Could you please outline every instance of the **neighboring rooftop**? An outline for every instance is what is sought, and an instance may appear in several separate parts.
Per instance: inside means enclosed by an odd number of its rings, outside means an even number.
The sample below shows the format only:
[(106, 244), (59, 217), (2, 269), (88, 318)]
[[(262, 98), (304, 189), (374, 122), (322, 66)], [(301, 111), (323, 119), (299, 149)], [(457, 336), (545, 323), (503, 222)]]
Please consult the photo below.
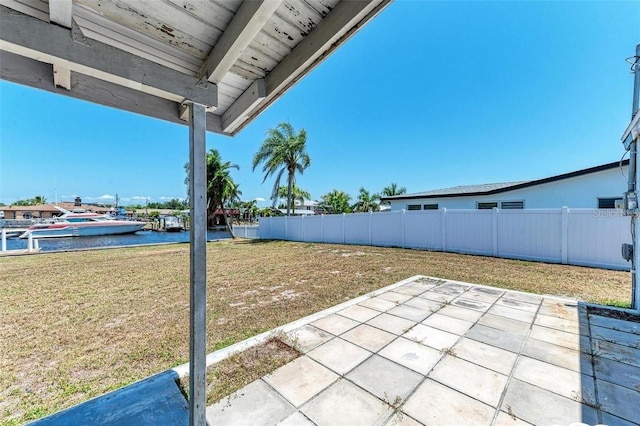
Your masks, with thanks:
[(385, 197), (381, 197), (381, 201), (405, 199), (432, 198), (440, 198), (473, 195), (490, 195), (552, 182), (576, 177), (628, 165), (630, 160), (625, 160), (621, 162), (614, 162), (576, 171), (536, 180), (468, 185), (451, 187), (422, 192)]

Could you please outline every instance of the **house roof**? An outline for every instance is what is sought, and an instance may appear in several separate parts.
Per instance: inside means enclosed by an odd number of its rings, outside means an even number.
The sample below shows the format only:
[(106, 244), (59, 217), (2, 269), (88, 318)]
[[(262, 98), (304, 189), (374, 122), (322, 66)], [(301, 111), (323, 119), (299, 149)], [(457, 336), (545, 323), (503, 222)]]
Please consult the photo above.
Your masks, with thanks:
[(494, 183), (474, 185), (459, 186), (416, 193), (399, 195), (395, 196), (381, 197), (381, 201), (401, 200), (410, 199), (437, 198), (455, 197), (476, 195), (491, 195), (548, 183), (612, 169), (620, 166), (629, 164), (629, 160), (625, 160), (621, 162), (614, 162), (554, 176), (536, 180), (510, 182)]
[(59, 214), (60, 210), (55, 207), (56, 205), (64, 209), (71, 211), (75, 209), (82, 209), (93, 212), (108, 212), (111, 207), (103, 207), (87, 204), (83, 204), (79, 206), (72, 202), (60, 202), (56, 204), (47, 204), (23, 206), (14, 205), (12, 206), (1, 206), (0, 211), (11, 212), (9, 211), (21, 212), (25, 212), (29, 211), (34, 212), (49, 212)]
[(312, 207), (318, 206), (320, 204), (316, 201), (310, 200), (305, 199), (302, 203), (298, 200), (294, 200), (294, 204), (295, 206)]
[(242, 0), (206, 1), (164, 0), (145, 1), (135, 0), (13, 0), (0, 2), (0, 77), (9, 81), (185, 125), (188, 118), (185, 105), (190, 101), (207, 106), (207, 130), (233, 136), (387, 6), (392, 0)]

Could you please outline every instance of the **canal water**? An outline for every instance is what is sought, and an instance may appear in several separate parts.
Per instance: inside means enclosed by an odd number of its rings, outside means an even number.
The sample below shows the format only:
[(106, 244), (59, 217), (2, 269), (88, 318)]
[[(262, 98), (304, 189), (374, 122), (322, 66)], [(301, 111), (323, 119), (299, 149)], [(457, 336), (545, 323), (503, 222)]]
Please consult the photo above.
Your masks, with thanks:
[[(188, 231), (176, 232), (139, 231), (134, 234), (108, 236), (86, 237), (52, 238), (47, 238), (38, 240), (41, 251), (51, 252), (52, 251), (62, 251), (108, 247), (140, 245), (185, 242), (189, 242), (190, 234)], [(27, 249), (27, 239), (20, 239), (15, 238), (7, 240), (7, 250)], [(228, 231), (213, 231), (209, 230), (207, 234), (207, 241), (230, 238)]]

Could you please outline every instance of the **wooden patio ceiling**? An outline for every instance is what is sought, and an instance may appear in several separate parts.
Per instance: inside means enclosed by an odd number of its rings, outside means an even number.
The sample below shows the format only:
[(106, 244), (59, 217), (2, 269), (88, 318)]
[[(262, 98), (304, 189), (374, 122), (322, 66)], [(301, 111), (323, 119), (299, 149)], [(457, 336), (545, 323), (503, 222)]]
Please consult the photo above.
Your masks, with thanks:
[(207, 130), (233, 136), (385, 7), (391, 0), (133, 0), (0, 0), (0, 78), (17, 83), (185, 125), (188, 117), (185, 101), (191, 101), (207, 106)]

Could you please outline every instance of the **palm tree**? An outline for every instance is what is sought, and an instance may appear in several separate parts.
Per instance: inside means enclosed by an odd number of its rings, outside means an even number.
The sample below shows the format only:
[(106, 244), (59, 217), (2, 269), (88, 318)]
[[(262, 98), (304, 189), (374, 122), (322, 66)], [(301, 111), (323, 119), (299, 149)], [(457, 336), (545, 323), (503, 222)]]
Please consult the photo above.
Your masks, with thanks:
[(391, 184), (383, 189), (381, 195), (388, 197), (390, 196), (401, 195), (405, 194), (407, 190), (406, 187), (400, 187), (395, 183), (391, 183)]
[[(310, 193), (306, 191), (301, 189), (296, 185), (294, 183), (292, 190), (292, 198), (293, 202), (298, 201), (302, 204), (304, 204), (305, 199), (311, 199)], [(288, 187), (282, 186), (278, 188), (278, 198), (288, 198)], [(295, 205), (293, 209), (295, 211)]]
[(358, 199), (357, 203), (353, 207), (354, 211), (359, 212), (370, 212), (379, 210), (379, 206), (376, 201), (380, 199), (379, 194), (371, 194), (362, 186), (359, 191)]
[[(230, 174), (230, 170), (233, 169), (239, 170), (239, 166), (230, 162), (223, 162), (219, 152), (215, 149), (211, 149), (206, 155), (205, 159), (207, 174), (207, 196), (208, 200), (207, 207), (207, 217), (215, 213), (218, 208), (220, 208), (225, 218), (225, 225), (232, 238), (235, 238), (228, 218), (225, 211), (225, 206), (238, 199), (241, 194), (239, 188), (239, 184), (235, 183)], [(189, 171), (190, 165), (186, 162), (185, 169), (187, 176), (184, 183), (189, 184)]]
[(344, 213), (350, 213), (351, 209), (349, 203), (351, 198), (346, 192), (335, 189), (328, 193), (324, 194), (321, 198), (321, 205), (325, 207), (330, 207), (333, 213), (337, 214)]
[(276, 177), (272, 192), (271, 198), (275, 204), (278, 198), (278, 192), (282, 175), (287, 172), (288, 183), (287, 196), (287, 215), (290, 214), (292, 203), (293, 188), (295, 183), (295, 175), (296, 171), (302, 174), (305, 169), (310, 166), (310, 158), (306, 150), (306, 146), (307, 132), (302, 128), (297, 134), (290, 123), (281, 122), (276, 128), (269, 129), (267, 133), (267, 137), (263, 142), (257, 153), (253, 156), (253, 171), (259, 164), (263, 164), (262, 171), (265, 173), (263, 183), (269, 177), (275, 174)]
[[(406, 191), (406, 187), (400, 187), (395, 183), (391, 183), (390, 185), (386, 187), (382, 190), (381, 195), (385, 197), (389, 197), (399, 195), (405, 194), (407, 190)], [(388, 205), (391, 203), (390, 202), (385, 200), (386, 201), (381, 202), (381, 204)]]
[(36, 205), (41, 205), (46, 204), (46, 199), (44, 196), (40, 195), (33, 197), (33, 204)]
[(257, 200), (251, 200), (243, 202), (241, 200), (238, 204), (243, 215), (243, 219), (248, 219), (252, 223), (258, 215), (260, 210), (257, 205)]
[(11, 204), (11, 205), (16, 206), (30, 206), (37, 205), (46, 204), (46, 198), (43, 196), (35, 196), (34, 198), (19, 200)]

